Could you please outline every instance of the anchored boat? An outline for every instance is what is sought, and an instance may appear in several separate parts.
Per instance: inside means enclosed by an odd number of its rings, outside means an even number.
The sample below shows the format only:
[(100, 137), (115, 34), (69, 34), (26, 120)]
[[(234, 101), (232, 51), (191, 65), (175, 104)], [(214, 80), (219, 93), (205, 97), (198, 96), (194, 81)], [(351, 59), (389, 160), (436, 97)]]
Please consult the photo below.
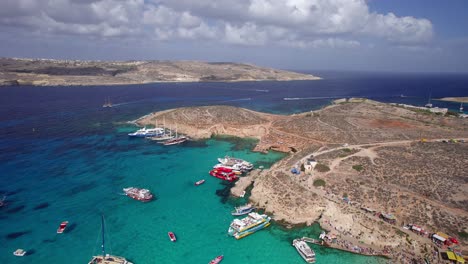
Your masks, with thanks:
[(201, 179), (203, 180), (200, 180), (196, 182), (195, 183), (196, 186), (203, 184), (205, 181), (205, 179)]
[(27, 252), (25, 250), (21, 249), (17, 249), (17, 250), (13, 252), (13, 255), (17, 256), (21, 256), (21, 257), (26, 255)]
[(154, 197), (152, 193), (147, 189), (143, 189), (132, 187), (127, 187), (129, 188), (124, 188), (123, 190), (125, 194), (126, 195), (134, 199), (139, 201), (146, 202), (151, 201)]
[(177, 239), (174, 233), (172, 232), (168, 232), (168, 235), (171, 241), (174, 242), (177, 240)]
[(211, 260), (208, 264), (216, 264), (220, 263), (223, 259), (224, 258), (223, 255), (219, 255), (221, 256), (217, 256), (215, 259)]
[(247, 204), (237, 207), (235, 207), (235, 210), (231, 212), (232, 215), (237, 216), (243, 215), (247, 214), (251, 212), (255, 209), (252, 204)]
[(296, 249), (303, 259), (308, 263), (315, 263), (315, 253), (304, 240), (300, 239), (294, 239), (292, 244)]
[(134, 137), (142, 137), (140, 138), (149, 137), (156, 137), (161, 136), (165, 134), (165, 132), (164, 128), (148, 128), (144, 127), (132, 133), (127, 134), (129, 135), (127, 136)]
[(232, 221), (228, 231), (228, 234), (238, 239), (242, 238), (262, 229), (268, 227), (270, 224), (271, 218), (264, 214), (259, 214), (255, 212), (250, 212), (248, 216), (242, 219), (235, 219)]
[(58, 235), (59, 234), (63, 233), (67, 226), (69, 222), (67, 221), (63, 221), (59, 226), (57, 230)]
[(225, 180), (231, 182), (232, 182), (238, 179), (238, 176), (233, 172), (226, 172), (221, 170), (215, 169), (214, 169), (209, 172), (210, 175), (220, 179)]
[(222, 165), (227, 166), (233, 167), (235, 166), (237, 170), (238, 169), (242, 171), (249, 171), (253, 169), (253, 164), (242, 159), (226, 156), (223, 158), (218, 158), (218, 160)]
[(102, 251), (102, 255), (94, 256), (93, 257), (88, 263), (89, 264), (132, 264), (134, 263), (130, 262), (123, 257), (106, 254), (105, 249), (105, 238), (104, 240), (105, 235), (104, 222), (104, 218), (105, 217), (101, 216), (102, 228), (102, 246), (101, 244)]

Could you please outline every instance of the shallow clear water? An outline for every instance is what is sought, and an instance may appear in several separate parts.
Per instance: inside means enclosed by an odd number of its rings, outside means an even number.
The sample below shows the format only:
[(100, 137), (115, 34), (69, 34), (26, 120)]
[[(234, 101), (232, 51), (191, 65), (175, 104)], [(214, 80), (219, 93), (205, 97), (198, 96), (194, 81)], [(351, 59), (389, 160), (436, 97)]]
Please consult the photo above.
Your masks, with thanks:
[[(429, 77), (399, 76), (402, 78), (374, 76), (340, 76), (317, 82), (282, 82), (167, 84), (104, 87), (4, 87), (0, 89), (0, 195), (7, 194), (7, 205), (0, 209), (0, 263), (87, 263), (92, 255), (99, 253), (100, 215), (105, 214), (107, 231), (107, 248), (115, 254), (125, 256), (136, 263), (206, 263), (219, 254), (225, 254), (224, 263), (304, 263), (291, 244), (292, 239), (305, 235), (315, 237), (321, 232), (317, 226), (287, 230), (275, 224), (265, 229), (238, 241), (226, 234), (231, 219), (230, 210), (245, 200), (226, 199), (215, 193), (227, 187), (221, 181), (208, 175), (208, 171), (216, 162), (216, 158), (227, 154), (249, 160), (257, 166), (269, 166), (284, 156), (278, 153), (261, 154), (251, 152), (254, 141), (235, 139), (214, 139), (188, 143), (182, 146), (162, 146), (151, 141), (140, 139), (130, 139), (125, 135), (136, 128), (124, 123), (150, 112), (179, 106), (225, 104), (247, 107), (251, 109), (285, 114), (316, 109), (326, 104), (335, 97), (354, 96), (378, 97), (382, 101), (391, 101), (424, 104), (427, 99), (427, 84), (431, 84), (432, 93), (438, 96), (466, 96), (467, 76)], [(313, 246), (319, 263), (375, 263), (384, 261), (378, 258), (360, 256), (340, 251)], [(129, 186), (144, 187), (153, 191), (158, 200), (148, 203), (141, 203), (121, 195), (123, 188)], [(64, 219), (71, 222), (65, 234), (56, 234), (57, 227)], [(32, 254), (22, 258), (14, 257), (11, 253), (17, 248), (24, 248)], [(109, 95), (114, 104), (114, 108), (104, 109), (100, 106)], [(169, 242), (167, 231), (174, 231), (178, 239), (176, 243)], [(195, 187), (194, 182), (204, 177), (206, 184)], [(293, 101), (283, 100), (284, 97), (307, 98)], [(399, 97), (402, 92), (412, 97)], [(457, 104), (441, 103), (453, 107)]]

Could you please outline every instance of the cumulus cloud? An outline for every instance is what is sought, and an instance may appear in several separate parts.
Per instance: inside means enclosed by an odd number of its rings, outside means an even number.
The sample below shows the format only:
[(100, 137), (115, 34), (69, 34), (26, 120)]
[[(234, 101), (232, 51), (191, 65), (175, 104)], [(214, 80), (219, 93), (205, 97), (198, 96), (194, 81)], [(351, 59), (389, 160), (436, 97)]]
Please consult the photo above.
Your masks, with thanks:
[(25, 30), (53, 34), (66, 34), (108, 38), (122, 38), (134, 36), (143, 36), (148, 39), (162, 40), (185, 39), (209, 39), (239, 45), (252, 45), (257, 46), (273, 44), (304, 48), (330, 47), (335, 48), (351, 48), (360, 46), (360, 38), (371, 38), (382, 39), (397, 45), (420, 45), (431, 40), (433, 33), (432, 24), (429, 20), (407, 16), (399, 17), (393, 13), (383, 14), (371, 12), (365, 0), (196, 0), (75, 0), (2, 0), (0, 4), (0, 27), (21, 27)]

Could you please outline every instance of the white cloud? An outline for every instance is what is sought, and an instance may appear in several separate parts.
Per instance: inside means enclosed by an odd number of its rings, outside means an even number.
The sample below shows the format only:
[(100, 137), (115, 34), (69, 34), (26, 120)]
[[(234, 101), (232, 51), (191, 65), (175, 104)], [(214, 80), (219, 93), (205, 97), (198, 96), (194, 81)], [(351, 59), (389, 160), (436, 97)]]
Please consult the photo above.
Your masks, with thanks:
[(157, 0), (151, 1), (135, 0), (3, 0), (0, 3), (0, 26), (21, 27), (25, 30), (55, 34), (68, 34), (107, 38), (114, 37), (144, 36), (160, 40), (183, 39), (211, 39), (239, 45), (266, 45), (270, 44), (312, 48), (326, 47), (339, 48), (359, 47), (361, 38), (382, 39), (397, 45), (420, 45), (431, 40), (433, 33), (432, 23), (428, 20), (408, 16), (400, 17), (392, 13), (382, 14), (371, 12), (365, 0), (199, 0)]

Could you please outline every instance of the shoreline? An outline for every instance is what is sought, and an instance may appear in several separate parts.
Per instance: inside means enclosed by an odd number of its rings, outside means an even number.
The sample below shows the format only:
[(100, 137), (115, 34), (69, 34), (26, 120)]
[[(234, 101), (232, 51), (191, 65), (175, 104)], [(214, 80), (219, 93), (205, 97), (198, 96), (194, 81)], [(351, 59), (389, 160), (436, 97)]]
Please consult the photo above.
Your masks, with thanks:
[(468, 103), (468, 97), (445, 97), (443, 98), (433, 99), (431, 100), (443, 101), (459, 103)]
[[(179, 132), (200, 139), (220, 135), (224, 137), (255, 138), (259, 140), (253, 151), (262, 152), (272, 150), (289, 154), (268, 168), (252, 178), (243, 179), (229, 191), (232, 196), (239, 197), (253, 181), (253, 188), (249, 200), (267, 213), (273, 215), (273, 219), (281, 226), (288, 228), (308, 226), (316, 222), (326, 231), (325, 219), (329, 220), (339, 236), (342, 244), (330, 247), (357, 254), (390, 258), (399, 261), (424, 258), (428, 249), (432, 246), (431, 240), (403, 230), (400, 224), (393, 225), (383, 222), (377, 215), (363, 213), (359, 206), (370, 206), (378, 212), (395, 213), (395, 209), (385, 207), (390, 200), (382, 200), (359, 199), (359, 188), (340, 190), (340, 186), (345, 184), (333, 185), (332, 176), (328, 171), (354, 177), (359, 184), (374, 189), (382, 185), (375, 186), (373, 181), (362, 178), (361, 173), (350, 164), (348, 169), (336, 169), (341, 163), (345, 164), (349, 160), (355, 160), (360, 162), (364, 168), (381, 165), (373, 161), (380, 158), (381, 150), (389, 151), (395, 148), (411, 149), (410, 155), (414, 151), (424, 151), (422, 143), (427, 147), (441, 148), (443, 138), (459, 138), (467, 141), (468, 135), (462, 128), (464, 120), (430, 114), (424, 115), (405, 109), (398, 108), (389, 104), (361, 98), (351, 98), (334, 100), (318, 109), (297, 114), (279, 115), (258, 112), (247, 109), (229, 106), (182, 107), (153, 113), (137, 120), (139, 125), (148, 125), (164, 118), (169, 125), (178, 124)], [(320, 162), (330, 167), (324, 172), (312, 170), (309, 174), (303, 171), (291, 174), (291, 167), (297, 168), (312, 156)], [(444, 204), (427, 201), (420, 197), (415, 201), (428, 204), (424, 207), (435, 210), (442, 206), (452, 206), (448, 201)], [(413, 220), (403, 212), (395, 215), (403, 222), (424, 223), (420, 220)], [(435, 231), (439, 229), (454, 233), (452, 226), (434, 225), (429, 228)], [(326, 179), (328, 186), (320, 187), (315, 185), (315, 179)], [(411, 241), (414, 255), (407, 255), (407, 241)], [(452, 210), (445, 212), (451, 217), (460, 215), (459, 211)], [(353, 203), (343, 203), (342, 197), (347, 197), (349, 193)], [(415, 194), (398, 189), (398, 196)], [(386, 253), (388, 248), (398, 248), (395, 252)], [(424, 142), (421, 138), (421, 130), (425, 131)], [(356, 252), (354, 247), (358, 247), (365, 252)], [(365, 254), (370, 250), (381, 254)], [(411, 170), (402, 164), (398, 168)], [(345, 129), (347, 123), (353, 130)], [(441, 171), (432, 171), (437, 175)], [(428, 124), (434, 124), (428, 129)], [(417, 155), (409, 158), (421, 157)]]
[(18, 87), (22, 86), (45, 87), (70, 87), (93, 86), (114, 86), (137, 85), (164, 84), (191, 83), (225, 83), (258, 82), (280, 82), (303, 81), (314, 81), (323, 80), (323, 77), (316, 77), (314, 78), (280, 79), (249, 79), (227, 80), (218, 80), (214, 81), (200, 80), (169, 80), (159, 81), (137, 82), (112, 82), (90, 83), (75, 83), (65, 84), (67, 83), (52, 84), (35, 81), (32, 83), (27, 82), (23, 83), (13, 84), (11, 83), (18, 80), (0, 80), (0, 87)]

